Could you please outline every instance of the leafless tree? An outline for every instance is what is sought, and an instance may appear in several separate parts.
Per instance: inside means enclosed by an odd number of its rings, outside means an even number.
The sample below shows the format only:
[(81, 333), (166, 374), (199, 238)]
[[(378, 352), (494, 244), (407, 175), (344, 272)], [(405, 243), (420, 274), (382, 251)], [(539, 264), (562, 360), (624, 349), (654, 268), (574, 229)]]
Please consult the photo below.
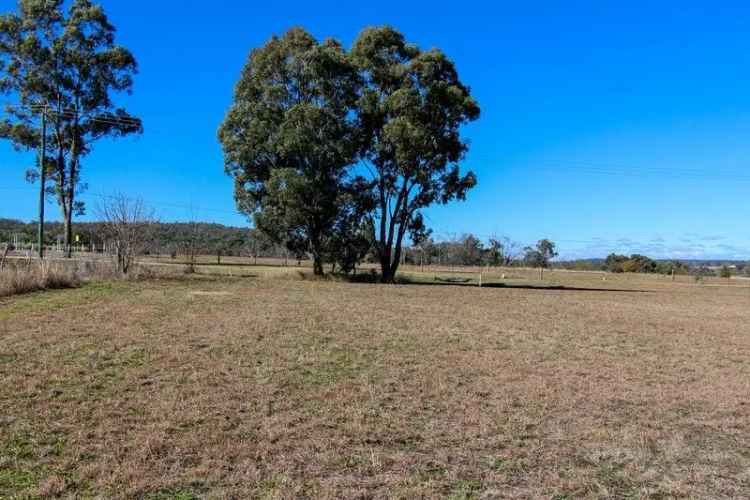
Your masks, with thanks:
[(113, 248), (118, 273), (126, 274), (130, 271), (138, 256), (142, 255), (149, 244), (155, 218), (152, 210), (146, 207), (141, 198), (131, 198), (121, 193), (116, 193), (103, 199), (98, 205), (96, 212), (103, 224), (105, 235), (111, 248)]
[(511, 266), (520, 259), (522, 251), (522, 245), (508, 237), (501, 237), (500, 242), (502, 249), (503, 260), (502, 265), (507, 267)]

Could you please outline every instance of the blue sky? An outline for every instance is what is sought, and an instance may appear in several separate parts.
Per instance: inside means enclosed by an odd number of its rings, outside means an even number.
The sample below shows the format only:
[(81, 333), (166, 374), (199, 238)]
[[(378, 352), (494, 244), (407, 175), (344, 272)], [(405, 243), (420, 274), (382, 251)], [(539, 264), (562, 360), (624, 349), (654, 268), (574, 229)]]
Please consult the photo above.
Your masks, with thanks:
[[(750, 259), (750, 36), (750, 4), (739, 2), (475, 2), (403, 1), (355, 2), (268, 2), (173, 0), (102, 1), (118, 32), (118, 42), (131, 49), (141, 64), (133, 95), (119, 100), (144, 120), (145, 133), (141, 137), (102, 142), (85, 161), (83, 176), (91, 194), (119, 191), (139, 196), (154, 206), (162, 220), (207, 220), (242, 226), (248, 222), (234, 211), (231, 180), (225, 176), (216, 131), (230, 102), (233, 86), (250, 49), (264, 43), (271, 35), (301, 24), (319, 38), (336, 37), (348, 46), (364, 26), (390, 24), (423, 48), (439, 47), (451, 57), (482, 107), (482, 117), (464, 130), (472, 145), (464, 166), (477, 172), (479, 184), (466, 201), (428, 210), (427, 216), (439, 239), (465, 233), (506, 235), (525, 244), (546, 236), (558, 242), (563, 257), (602, 256), (610, 252), (641, 252), (657, 257)], [(0, 216), (32, 220), (36, 211), (35, 189), (24, 182), (23, 173), (34, 157), (0, 144)], [(0, 11), (14, 10), (15, 1), (0, 0)], [(50, 203), (47, 213), (59, 219), (59, 209)]]

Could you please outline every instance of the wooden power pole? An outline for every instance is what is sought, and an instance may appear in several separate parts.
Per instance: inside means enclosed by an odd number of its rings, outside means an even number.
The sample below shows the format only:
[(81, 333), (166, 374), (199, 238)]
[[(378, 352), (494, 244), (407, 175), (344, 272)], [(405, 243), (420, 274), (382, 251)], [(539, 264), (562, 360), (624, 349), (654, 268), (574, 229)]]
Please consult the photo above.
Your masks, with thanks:
[(46, 164), (46, 105), (43, 104), (41, 108), (41, 136), (39, 156), (40, 183), (39, 206), (38, 241), (38, 254), (40, 259), (44, 259), (44, 223), (46, 170), (45, 168)]

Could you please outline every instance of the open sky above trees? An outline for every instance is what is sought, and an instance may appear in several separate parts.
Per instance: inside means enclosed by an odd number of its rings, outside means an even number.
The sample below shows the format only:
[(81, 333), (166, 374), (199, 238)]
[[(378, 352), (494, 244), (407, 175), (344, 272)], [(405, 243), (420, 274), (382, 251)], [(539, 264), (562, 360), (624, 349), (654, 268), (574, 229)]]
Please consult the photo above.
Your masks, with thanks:
[[(365, 26), (391, 24), (423, 48), (440, 47), (455, 63), (462, 77), (482, 106), (482, 118), (464, 129), (472, 144), (464, 166), (476, 172), (479, 182), (464, 202), (426, 210), (426, 222), (437, 238), (471, 232), (480, 236), (507, 235), (526, 244), (546, 236), (558, 243), (562, 257), (605, 256), (610, 252), (643, 253), (658, 258), (750, 258), (750, 206), (745, 202), (750, 185), (750, 94), (747, 90), (750, 7), (726, 2), (720, 7), (698, 2), (629, 3), (626, 8), (587, 3), (544, 2), (524, 7), (517, 4), (402, 2), (348, 5), (331, 2), (250, 5), (232, 1), (120, 2), (104, 0), (107, 15), (117, 28), (117, 40), (131, 50), (140, 64), (132, 95), (120, 99), (127, 109), (143, 119), (143, 136), (102, 142), (84, 164), (84, 180), (89, 186), (89, 197), (115, 189), (143, 197), (166, 220), (205, 220), (240, 226), (247, 221), (235, 212), (231, 179), (223, 174), (222, 152), (215, 134), (231, 101), (233, 89), (250, 49), (262, 45), (271, 35), (300, 24), (318, 38), (335, 37), (348, 47)], [(5, 142), (1, 146), (0, 216), (32, 220), (36, 214), (35, 187), (24, 183), (24, 173), (34, 156), (15, 153)], [(15, 0), (0, 0), (1, 12), (15, 10)], [(59, 220), (59, 209), (50, 202), (47, 216)]]

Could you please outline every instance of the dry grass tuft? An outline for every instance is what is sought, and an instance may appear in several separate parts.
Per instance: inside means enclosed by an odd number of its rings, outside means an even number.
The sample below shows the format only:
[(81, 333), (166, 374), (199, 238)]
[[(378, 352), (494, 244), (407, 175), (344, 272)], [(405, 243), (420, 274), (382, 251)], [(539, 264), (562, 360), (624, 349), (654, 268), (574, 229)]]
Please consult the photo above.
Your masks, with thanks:
[(15, 295), (50, 289), (74, 288), (80, 284), (80, 280), (75, 271), (61, 264), (44, 261), (27, 261), (11, 266), (7, 266), (0, 271), (0, 297)]

